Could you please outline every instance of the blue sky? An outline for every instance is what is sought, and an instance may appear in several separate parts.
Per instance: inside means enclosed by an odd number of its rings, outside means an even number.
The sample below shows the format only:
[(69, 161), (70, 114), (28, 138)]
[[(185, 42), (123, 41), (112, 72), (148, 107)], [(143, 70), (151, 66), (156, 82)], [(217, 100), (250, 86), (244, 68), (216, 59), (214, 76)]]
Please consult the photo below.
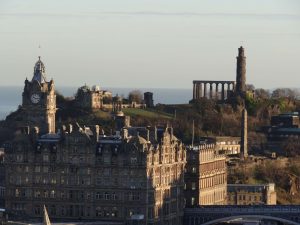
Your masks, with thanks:
[(0, 0), (0, 67), (1, 85), (23, 85), (24, 79), (32, 77), (33, 67), (38, 55), (41, 55), (46, 67), (48, 79), (53, 78), (58, 86), (79, 86), (85, 83), (92, 85), (96, 84), (107, 87), (144, 87), (191, 88), (193, 79), (234, 80), (237, 50), (241, 44), (245, 47), (247, 59), (247, 82), (259, 87), (269, 88), (282, 87), (300, 87), (299, 71), (300, 57), (300, 0), (294, 0), (180, 0), (87, 0), (83, 1), (69, 0)]

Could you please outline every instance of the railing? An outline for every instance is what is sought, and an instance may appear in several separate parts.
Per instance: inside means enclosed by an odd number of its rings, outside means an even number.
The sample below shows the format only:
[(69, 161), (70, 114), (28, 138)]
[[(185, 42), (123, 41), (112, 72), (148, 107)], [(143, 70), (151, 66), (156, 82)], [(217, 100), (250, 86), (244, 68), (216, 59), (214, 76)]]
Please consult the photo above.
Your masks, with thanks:
[(204, 213), (229, 213), (233, 214), (244, 213), (260, 213), (258, 214), (267, 213), (283, 213), (294, 212), (292, 213), (299, 212), (300, 214), (300, 205), (271, 205), (265, 205), (261, 206), (258, 205), (254, 206), (201, 206), (197, 208), (186, 208), (185, 211), (189, 213), (195, 213), (199, 214)]

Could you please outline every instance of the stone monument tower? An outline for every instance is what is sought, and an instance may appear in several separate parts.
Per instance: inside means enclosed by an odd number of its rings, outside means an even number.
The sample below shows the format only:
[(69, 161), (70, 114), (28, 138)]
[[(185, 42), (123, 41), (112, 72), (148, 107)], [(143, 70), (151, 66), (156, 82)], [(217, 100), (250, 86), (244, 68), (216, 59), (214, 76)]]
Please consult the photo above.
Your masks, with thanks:
[(23, 94), (22, 104), (22, 108), (24, 112), (25, 119), (27, 124), (31, 126), (38, 126), (41, 134), (50, 133), (55, 133), (55, 124), (56, 102), (56, 98), (54, 84), (53, 80), (47, 82), (46, 77), (45, 68), (44, 64), (39, 57), (39, 58), (34, 67), (34, 72), (32, 80), (30, 82), (26, 77), (25, 84)]
[(246, 58), (244, 54), (244, 48), (241, 46), (238, 50), (239, 52), (237, 58), (236, 78), (236, 94), (239, 96), (244, 97), (246, 92)]
[(248, 136), (247, 129), (247, 110), (244, 108), (242, 112), (241, 130), (241, 141), (240, 158), (242, 159), (246, 159), (248, 156), (248, 144), (247, 140)]

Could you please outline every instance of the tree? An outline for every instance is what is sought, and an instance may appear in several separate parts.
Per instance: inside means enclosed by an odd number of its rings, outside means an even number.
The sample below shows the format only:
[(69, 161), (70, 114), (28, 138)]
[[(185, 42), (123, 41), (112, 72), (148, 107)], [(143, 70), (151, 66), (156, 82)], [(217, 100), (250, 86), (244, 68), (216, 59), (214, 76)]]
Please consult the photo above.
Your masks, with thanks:
[(255, 90), (255, 86), (252, 84), (247, 84), (246, 87), (247, 91), (254, 91)]
[(284, 98), (284, 97), (294, 100), (298, 98), (299, 98), (299, 91), (295, 89), (294, 90), (289, 88), (279, 88), (275, 89), (272, 93), (272, 98)]
[(300, 142), (298, 138), (292, 137), (290, 137), (283, 142), (281, 147), (282, 147), (285, 152), (287, 156), (293, 156), (291, 157), (298, 156), (300, 155)]
[(264, 99), (268, 99), (270, 98), (270, 94), (269, 90), (264, 89), (262, 88), (258, 88), (260, 89), (255, 89), (255, 95), (257, 98)]
[(139, 90), (134, 90), (130, 92), (128, 96), (129, 102), (135, 102), (139, 104), (142, 103), (143, 97), (142, 92)]

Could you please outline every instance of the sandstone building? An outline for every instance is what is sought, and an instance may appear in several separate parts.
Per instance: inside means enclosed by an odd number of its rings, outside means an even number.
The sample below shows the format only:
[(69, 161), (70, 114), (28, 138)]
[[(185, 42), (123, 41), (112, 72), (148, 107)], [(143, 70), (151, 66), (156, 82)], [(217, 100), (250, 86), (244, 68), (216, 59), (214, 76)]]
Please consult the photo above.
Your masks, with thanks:
[(53, 81), (46, 81), (44, 64), (39, 60), (36, 64), (32, 81), (26, 81), (23, 96), (23, 106), (30, 125), (20, 128), (13, 139), (5, 144), (5, 184), (6, 190), (5, 199), (6, 209), (14, 214), (14, 218), (42, 218), (43, 204), (47, 207), (49, 215), (52, 220), (71, 221), (87, 220), (98, 221), (109, 221), (118, 224), (181, 224), (184, 204), (184, 170), (186, 162), (186, 151), (182, 143), (173, 134), (173, 129), (169, 127), (161, 128), (130, 127), (128, 118), (121, 114), (120, 103), (116, 101), (114, 118), (123, 121), (124, 127), (118, 130), (115, 135), (105, 136), (99, 126), (82, 127), (78, 124), (74, 125), (61, 126), (56, 133), (55, 124), (55, 98)]
[(86, 85), (82, 86), (83, 87), (78, 88), (75, 98), (76, 105), (83, 108), (92, 109), (101, 109), (105, 108), (105, 103), (107, 104), (106, 100), (107, 98), (110, 105), (112, 103), (108, 100), (112, 98), (112, 93), (108, 91), (106, 91), (100, 90), (100, 86), (94, 86), (91, 88)]
[(226, 204), (227, 184), (227, 180), (226, 159), (225, 155), (220, 155), (216, 153), (216, 149), (214, 144), (202, 144), (187, 148), (187, 163), (185, 175), (185, 191), (186, 207), (193, 207), (201, 205), (222, 205)]
[(139, 224), (181, 224), (183, 205), (183, 192), (184, 184), (183, 175), (185, 163), (185, 152), (181, 143), (172, 134), (167, 128), (157, 140), (147, 129), (148, 138), (138, 135), (131, 135), (125, 128), (121, 135), (107, 136), (99, 135), (99, 128), (74, 128), (70, 126), (59, 134), (47, 134), (40, 136), (35, 132), (29, 132), (27, 128), (20, 133), (6, 150), (6, 208), (20, 215), (27, 215), (31, 217), (41, 217), (43, 204), (47, 206), (50, 217), (54, 219), (85, 219), (117, 221), (122, 225), (124, 221), (141, 220)]
[(221, 155), (231, 156), (240, 154), (241, 142), (241, 137), (225, 136), (216, 136), (212, 137), (201, 137), (200, 139), (202, 144), (215, 144), (216, 152)]
[(275, 184), (271, 183), (267, 184), (257, 184), (253, 185), (249, 184), (228, 184), (227, 187), (228, 200), (227, 203), (229, 205), (276, 205), (276, 197)]

